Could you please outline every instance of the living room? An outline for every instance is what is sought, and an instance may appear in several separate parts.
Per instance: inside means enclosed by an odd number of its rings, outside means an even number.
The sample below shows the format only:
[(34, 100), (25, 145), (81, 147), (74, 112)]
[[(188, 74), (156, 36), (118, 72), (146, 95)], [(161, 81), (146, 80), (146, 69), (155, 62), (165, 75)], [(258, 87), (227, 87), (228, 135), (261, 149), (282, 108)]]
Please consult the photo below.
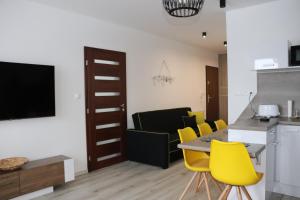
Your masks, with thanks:
[[(201, 111), (207, 116), (207, 102), (209, 98), (207, 91), (206, 66), (220, 67), (220, 55), (228, 54), (228, 71), (220, 75), (228, 74), (228, 115), (220, 118), (233, 125), (249, 104), (249, 93), (253, 92), (252, 99), (258, 91), (257, 74), (254, 68), (254, 60), (264, 58), (275, 58), (281, 61), (284, 42), (291, 41), (293, 45), (299, 45), (299, 22), (297, 21), (299, 4), (298, 0), (273, 0), (241, 2), (234, 0), (228, 0), (225, 7), (220, 7), (220, 1), (205, 1), (198, 14), (189, 18), (177, 18), (170, 15), (164, 7), (161, 1), (140, 1), (134, 0), (118, 2), (103, 0), (98, 1), (68, 0), (0, 0), (0, 24), (2, 28), (0, 34), (0, 62), (54, 66), (55, 113), (51, 116), (12, 120), (3, 118), (0, 124), (0, 159), (12, 157), (26, 157), (30, 162), (60, 155), (67, 156), (59, 158), (64, 162), (64, 176), (69, 173), (68, 183), (61, 185), (51, 193), (39, 199), (178, 199), (192, 176), (192, 172), (186, 169), (182, 157), (163, 168), (132, 160), (127, 162), (127, 130), (136, 128), (132, 115), (136, 113), (177, 108), (189, 108), (193, 111)], [(93, 101), (88, 98), (90, 76), (88, 71), (89, 59), (108, 60), (97, 56), (102, 53), (112, 55), (111, 65), (114, 58), (125, 54), (125, 59), (116, 61), (125, 64), (127, 70), (122, 72), (126, 87), (122, 89), (125, 94), (118, 111), (127, 114), (121, 120), (125, 120), (121, 139), (115, 142), (126, 141), (122, 146), (124, 153), (123, 162), (108, 166), (104, 165), (97, 171), (89, 162), (93, 150), (89, 145), (89, 108)], [(207, 192), (203, 188), (200, 192), (187, 194), (186, 199), (207, 199)], [(53, 189), (29, 195), (25, 192), (19, 197), (19, 193), (10, 197), (30, 199), (53, 191)], [(211, 184), (212, 199), (217, 199), (221, 192)], [(227, 105), (219, 95), (220, 105)], [(298, 197), (296, 193), (290, 193), (285, 195)], [(104, 92), (109, 92), (105, 87), (100, 86)], [(294, 97), (296, 111), (298, 104)], [(100, 141), (100, 145), (107, 144)]]

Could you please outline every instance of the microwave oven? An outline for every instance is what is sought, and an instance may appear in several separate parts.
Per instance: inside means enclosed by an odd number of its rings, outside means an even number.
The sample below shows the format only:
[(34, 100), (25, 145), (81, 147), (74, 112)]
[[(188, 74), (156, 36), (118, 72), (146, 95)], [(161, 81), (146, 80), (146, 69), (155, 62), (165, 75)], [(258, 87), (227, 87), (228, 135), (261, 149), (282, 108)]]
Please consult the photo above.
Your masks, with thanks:
[(300, 66), (300, 45), (296, 45), (298, 46), (291, 46), (291, 66)]

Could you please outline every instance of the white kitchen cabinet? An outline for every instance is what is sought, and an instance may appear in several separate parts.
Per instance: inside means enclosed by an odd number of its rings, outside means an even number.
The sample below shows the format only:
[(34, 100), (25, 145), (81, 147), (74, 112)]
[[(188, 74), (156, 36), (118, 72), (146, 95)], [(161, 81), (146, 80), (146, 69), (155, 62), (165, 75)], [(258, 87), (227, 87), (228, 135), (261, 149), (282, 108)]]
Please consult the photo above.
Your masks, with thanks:
[(299, 174), (300, 166), (300, 126), (278, 125), (278, 137), (279, 145), (277, 145), (277, 161), (276, 178), (279, 183), (285, 185), (291, 186), (290, 188), (300, 187), (300, 172)]

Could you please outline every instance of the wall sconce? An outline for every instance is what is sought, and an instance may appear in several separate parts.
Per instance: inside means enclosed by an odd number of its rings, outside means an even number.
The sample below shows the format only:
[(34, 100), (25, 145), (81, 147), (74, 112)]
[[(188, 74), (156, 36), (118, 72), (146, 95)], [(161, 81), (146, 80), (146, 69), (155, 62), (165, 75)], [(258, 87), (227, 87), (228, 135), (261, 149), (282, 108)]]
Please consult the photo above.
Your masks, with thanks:
[(165, 60), (162, 61), (164, 62), (162, 62), (160, 71), (158, 75), (152, 77), (154, 84), (154, 85), (158, 84), (162, 86), (164, 86), (166, 84), (173, 84), (171, 83), (175, 80), (174, 79), (171, 75), (171, 71), (170, 71), (168, 66)]

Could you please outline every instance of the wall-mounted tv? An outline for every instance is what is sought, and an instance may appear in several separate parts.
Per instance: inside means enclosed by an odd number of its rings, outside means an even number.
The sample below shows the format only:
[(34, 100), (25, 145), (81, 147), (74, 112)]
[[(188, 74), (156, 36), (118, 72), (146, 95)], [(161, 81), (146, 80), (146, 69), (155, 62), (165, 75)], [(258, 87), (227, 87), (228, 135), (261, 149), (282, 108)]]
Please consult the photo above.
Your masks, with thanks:
[(6, 120), (41, 117), (55, 116), (55, 87), (54, 66), (43, 65), (27, 64), (4, 62), (0, 62), (0, 120)]

